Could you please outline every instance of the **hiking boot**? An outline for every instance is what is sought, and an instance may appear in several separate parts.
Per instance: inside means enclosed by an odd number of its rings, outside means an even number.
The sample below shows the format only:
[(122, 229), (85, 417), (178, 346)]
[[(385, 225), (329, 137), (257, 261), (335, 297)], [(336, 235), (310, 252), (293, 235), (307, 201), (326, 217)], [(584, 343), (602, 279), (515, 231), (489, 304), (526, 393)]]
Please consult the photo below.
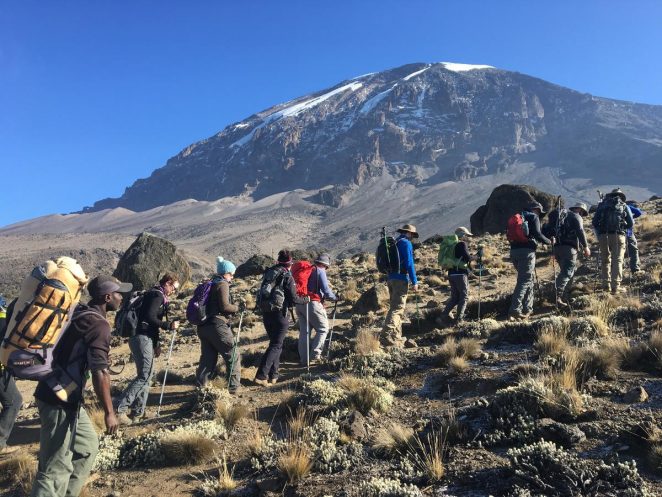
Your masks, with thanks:
[(118, 424), (121, 426), (128, 426), (132, 424), (133, 420), (128, 416), (126, 412), (120, 412), (122, 413), (117, 413), (117, 416), (116, 416)]
[(611, 294), (614, 295), (621, 293), (626, 293), (627, 290), (625, 288), (621, 287), (616, 287), (611, 290)]
[(523, 313), (518, 311), (514, 312), (509, 312), (508, 319), (511, 321), (518, 321), (527, 319), (529, 315)]
[(134, 414), (130, 416), (131, 420), (132, 420), (132, 424), (135, 424), (140, 423), (147, 420), (153, 419), (155, 416), (148, 414), (146, 411), (139, 415), (135, 414)]
[(270, 384), (268, 379), (263, 379), (256, 377), (255, 377), (253, 381), (256, 384), (264, 387), (268, 387)]
[(557, 305), (561, 307), (569, 307), (569, 303), (562, 297), (558, 297), (556, 303), (557, 301)]
[(318, 363), (322, 362), (322, 357), (321, 353), (315, 353), (311, 359), (311, 363)]
[(270, 385), (275, 385), (277, 383), (278, 379), (278, 377), (273, 377), (275, 378), (272, 378), (268, 380)]
[(0, 457), (5, 457), (15, 453), (19, 450), (19, 448), (15, 446), (6, 446), (1, 449), (0, 450)]

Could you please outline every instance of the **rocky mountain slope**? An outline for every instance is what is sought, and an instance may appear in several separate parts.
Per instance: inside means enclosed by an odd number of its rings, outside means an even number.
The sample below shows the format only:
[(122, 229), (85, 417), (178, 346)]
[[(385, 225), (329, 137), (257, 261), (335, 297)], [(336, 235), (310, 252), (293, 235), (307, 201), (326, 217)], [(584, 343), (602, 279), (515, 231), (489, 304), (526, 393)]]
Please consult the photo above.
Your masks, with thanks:
[(145, 179), (137, 180), (120, 198), (100, 200), (85, 212), (117, 207), (140, 211), (186, 199), (210, 200), (247, 194), (256, 199), (296, 189), (312, 190), (331, 185), (335, 187), (313, 196), (316, 202), (332, 205), (343, 204), (343, 193), (385, 174), (418, 186), (427, 186), (505, 171), (515, 163), (522, 162), (561, 169), (567, 177), (597, 180), (599, 184), (611, 183), (646, 187), (659, 192), (662, 186), (662, 107), (618, 101), (580, 93), (530, 76), (486, 66), (446, 63), (427, 64), (417, 63), (348, 80), (326, 90), (271, 107), (230, 126), (210, 138), (190, 145)]
[[(186, 326), (176, 335), (161, 415), (126, 428), (116, 437), (102, 436), (102, 447), (85, 494), (94, 497), (144, 495), (347, 497), (516, 497), (535, 496), (653, 497), (662, 492), (662, 200), (642, 204), (646, 214), (637, 224), (644, 273), (624, 276), (627, 293), (613, 296), (600, 291), (595, 239), (588, 234), (594, 257), (582, 260), (571, 290), (573, 308), (560, 313), (554, 308), (551, 283), (555, 269), (546, 250), (539, 251), (537, 272), (541, 282), (533, 316), (529, 321), (507, 322), (506, 315), (515, 276), (503, 235), (487, 235), (469, 240), (472, 254), (482, 244), (488, 273), (479, 281), (472, 277), (467, 322), (459, 325), (439, 318), (440, 310), (449, 295), (447, 279), (436, 263), (437, 244), (423, 244), (416, 252), (421, 292), (408, 302), (404, 332), (408, 341), (404, 350), (383, 350), (375, 339), (385, 318), (387, 292), (369, 253), (334, 261), (329, 271), (330, 284), (343, 295), (334, 323), (334, 336), (328, 360), (313, 364), (309, 373), (298, 363), (296, 340), (299, 331), (292, 328), (285, 341), (279, 383), (267, 389), (252, 382), (267, 341), (259, 314), (249, 313), (243, 317), (240, 339), (243, 387), (239, 396), (227, 396), (222, 379), (206, 390), (195, 389), (194, 378), (200, 347), (193, 328)], [(0, 488), (13, 497), (27, 494), (38, 443), (38, 413), (31, 396), (35, 384), (22, 381), (18, 383), (26, 402), (9, 443), (22, 445), (23, 457), (0, 461)], [(116, 370), (129, 363), (113, 380), (115, 392), (126, 386), (134, 373), (126, 341), (115, 339), (112, 354)], [(251, 305), (260, 276), (236, 278), (231, 292)], [(165, 357), (160, 357), (147, 409), (149, 417), (156, 414)], [(191, 288), (174, 300), (173, 316), (182, 316)], [(104, 415), (90, 402), (89, 409), (101, 434)]]

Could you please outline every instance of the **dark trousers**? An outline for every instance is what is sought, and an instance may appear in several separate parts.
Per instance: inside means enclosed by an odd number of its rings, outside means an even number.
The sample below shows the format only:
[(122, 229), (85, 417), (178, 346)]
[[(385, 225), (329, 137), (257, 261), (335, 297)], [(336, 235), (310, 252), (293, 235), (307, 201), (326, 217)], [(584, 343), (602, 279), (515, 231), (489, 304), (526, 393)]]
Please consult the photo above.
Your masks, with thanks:
[(263, 380), (266, 379), (274, 379), (278, 378), (278, 373), (283, 344), (289, 328), (289, 321), (288, 316), (279, 311), (275, 312), (266, 312), (263, 316), (263, 322), (270, 341), (267, 349), (262, 357), (256, 378)]
[(201, 350), (201, 354), (198, 367), (196, 373), (196, 379), (199, 385), (204, 386), (208, 383), (208, 381), (218, 375), (217, 368), (218, 355), (221, 355), (224, 359), (229, 376), (229, 390), (235, 390), (240, 386), (241, 370), (241, 359), (238, 349), (236, 352), (236, 357), (232, 365), (232, 352), (234, 341), (234, 336), (228, 324), (219, 317), (213, 317), (205, 324), (197, 328), (197, 333), (200, 340)]
[(22, 405), (23, 400), (21, 395), (17, 388), (16, 383), (13, 377), (7, 373), (0, 375), (0, 403), (2, 406), (2, 410), (0, 413), (0, 449), (5, 447), (17, 417), (19, 411)]
[(451, 298), (446, 304), (443, 313), (448, 316), (451, 310), (456, 306), (457, 306), (456, 320), (460, 321), (464, 318), (464, 314), (468, 300), (468, 274), (454, 274), (449, 275), (449, 279), (451, 290)]

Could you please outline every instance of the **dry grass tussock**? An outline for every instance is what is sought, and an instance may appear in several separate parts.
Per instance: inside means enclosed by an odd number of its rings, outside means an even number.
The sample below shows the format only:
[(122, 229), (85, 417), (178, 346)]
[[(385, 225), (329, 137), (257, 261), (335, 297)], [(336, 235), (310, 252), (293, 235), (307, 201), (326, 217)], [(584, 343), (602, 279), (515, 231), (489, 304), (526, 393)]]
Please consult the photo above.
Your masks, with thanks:
[(365, 329), (360, 329), (357, 334), (354, 350), (356, 354), (364, 356), (370, 356), (381, 352), (381, 346), (378, 338), (371, 330)]
[(279, 456), (277, 465), (280, 472), (287, 479), (289, 483), (294, 483), (299, 481), (309, 474), (313, 465), (313, 461), (309, 449), (299, 443), (294, 442), (290, 442), (286, 450)]
[(36, 474), (37, 466), (37, 462), (32, 455), (21, 453), (12, 457), (0, 461), (0, 482), (8, 484), (17, 489), (25, 495), (29, 495), (32, 487), (32, 482)]
[(234, 490), (238, 487), (238, 483), (234, 478), (234, 468), (229, 471), (225, 454), (224, 453), (222, 459), (217, 456), (216, 461), (218, 476), (213, 477), (207, 473), (203, 473), (203, 477), (197, 491), (204, 497), (222, 497), (231, 495)]
[(247, 417), (250, 413), (250, 409), (245, 404), (232, 404), (224, 399), (217, 399), (215, 406), (216, 416), (216, 420), (222, 420), (228, 430), (231, 430), (235, 428), (239, 421)]
[(167, 463), (173, 465), (192, 465), (210, 462), (215, 456), (216, 451), (218, 447), (215, 441), (200, 435), (193, 435), (189, 433), (176, 434), (168, 435), (161, 440), (161, 449)]
[(287, 426), (290, 439), (299, 440), (303, 438), (305, 429), (314, 423), (314, 419), (311, 413), (303, 407), (298, 407), (295, 412), (291, 412), (287, 420)]
[(410, 445), (410, 452), (413, 458), (415, 465), (423, 472), (430, 483), (436, 483), (442, 480), (445, 475), (445, 465), (443, 460), (445, 452), (445, 438), (440, 432), (432, 431), (423, 438), (417, 434)]
[(604, 323), (609, 323), (612, 315), (616, 306), (616, 304), (613, 297), (608, 297), (592, 295), (590, 298), (590, 313), (599, 319)]
[(377, 452), (388, 455), (403, 454), (412, 444), (415, 434), (413, 429), (402, 425), (398, 423), (394, 423), (389, 426), (384, 426), (378, 429), (373, 438), (372, 446)]
[(533, 346), (541, 357), (562, 355), (568, 351), (570, 347), (570, 344), (563, 333), (556, 331), (548, 331), (540, 334)]
[(448, 367), (450, 372), (454, 374), (457, 374), (467, 370), (470, 366), (467, 360), (462, 356), (457, 356), (450, 359), (448, 363)]
[(467, 360), (479, 357), (481, 352), (481, 344), (477, 339), (469, 338), (463, 338), (458, 341), (454, 338), (448, 338), (441, 346), (438, 353), (438, 361), (443, 366), (449, 366), (454, 363), (458, 370), (461, 366), (462, 360), (468, 366)]
[(255, 419), (252, 424), (252, 428), (245, 437), (245, 448), (247, 454), (253, 457), (257, 456), (263, 452), (265, 445), (266, 441), (265, 436), (260, 429), (259, 424)]
[(384, 390), (378, 386), (370, 379), (359, 378), (351, 375), (344, 375), (338, 380), (338, 384), (347, 394), (347, 401), (350, 406), (358, 410), (365, 415), (372, 411), (382, 412), (386, 412), (392, 403), (392, 396)]
[(642, 216), (637, 222), (640, 240), (645, 241), (652, 241), (659, 240), (662, 236), (662, 217), (658, 216)]
[(356, 280), (351, 279), (346, 282), (344, 289), (342, 291), (342, 299), (350, 303), (355, 303), (362, 296), (358, 289)]
[(105, 433), (106, 429), (105, 422), (105, 415), (103, 409), (97, 404), (95, 404), (86, 409), (87, 413), (97, 434)]

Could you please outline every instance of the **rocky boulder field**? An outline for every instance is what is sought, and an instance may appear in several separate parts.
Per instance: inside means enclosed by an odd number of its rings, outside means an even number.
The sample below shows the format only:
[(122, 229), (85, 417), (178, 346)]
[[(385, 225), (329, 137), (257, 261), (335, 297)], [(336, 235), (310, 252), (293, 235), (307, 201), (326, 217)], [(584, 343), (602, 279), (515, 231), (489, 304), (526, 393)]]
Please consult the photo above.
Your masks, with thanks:
[[(407, 339), (404, 349), (383, 350), (377, 338), (385, 317), (389, 293), (370, 253), (335, 261), (329, 270), (330, 284), (343, 295), (334, 316), (334, 304), (327, 304), (334, 337), (323, 361), (301, 368), (296, 351), (298, 329), (292, 328), (284, 346), (279, 383), (268, 388), (253, 384), (257, 364), (268, 343), (260, 315), (249, 310), (241, 319), (242, 388), (237, 396), (228, 395), (222, 378), (203, 390), (195, 387), (194, 374), (200, 351), (195, 329), (186, 325), (176, 333), (160, 417), (156, 417), (166, 358), (158, 358), (145, 422), (127, 427), (114, 437), (103, 435), (103, 415), (89, 394), (88, 408), (101, 436), (101, 448), (85, 496), (164, 496), (168, 495), (345, 497), (466, 496), (662, 496), (662, 200), (642, 203), (646, 215), (636, 224), (644, 272), (635, 275), (625, 272), (626, 293), (612, 296), (599, 289), (596, 240), (590, 234), (594, 256), (582, 260), (572, 286), (572, 309), (559, 312), (553, 304), (553, 267), (549, 250), (539, 249), (537, 270), (539, 281), (534, 315), (526, 322), (509, 322), (506, 317), (515, 278), (504, 236), (487, 234), (470, 240), (471, 253), (484, 246), (486, 273), (480, 280), (472, 277), (468, 320), (458, 325), (440, 319), (441, 310), (450, 293), (446, 277), (437, 264), (438, 243), (428, 240), (416, 248), (417, 269), (421, 280), (420, 291), (409, 299), (404, 334)], [(32, 395), (34, 383), (20, 381), (25, 403), (9, 443), (22, 445), (22, 455), (0, 461), (0, 479), (4, 495), (28, 495), (38, 449), (39, 419)], [(234, 300), (244, 298), (252, 310), (265, 258), (256, 256), (233, 283)], [(113, 338), (113, 391), (118, 393), (136, 373), (125, 340)], [(173, 304), (173, 314), (182, 317), (196, 283), (185, 286)], [(113, 251), (108, 260), (116, 263), (120, 255)]]

